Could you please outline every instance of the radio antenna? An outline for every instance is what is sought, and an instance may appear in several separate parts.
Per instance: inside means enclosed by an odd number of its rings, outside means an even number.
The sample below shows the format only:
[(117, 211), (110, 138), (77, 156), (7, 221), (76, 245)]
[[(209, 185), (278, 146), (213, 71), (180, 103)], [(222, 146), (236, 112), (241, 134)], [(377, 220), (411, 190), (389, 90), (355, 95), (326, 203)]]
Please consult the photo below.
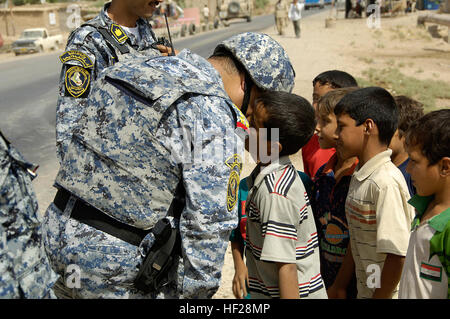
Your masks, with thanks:
[(171, 50), (171, 54), (168, 55), (173, 56), (175, 55), (175, 51), (174, 49), (172, 40), (170, 31), (168, 21), (167, 14), (164, 12), (165, 21), (167, 29), (169, 39)]

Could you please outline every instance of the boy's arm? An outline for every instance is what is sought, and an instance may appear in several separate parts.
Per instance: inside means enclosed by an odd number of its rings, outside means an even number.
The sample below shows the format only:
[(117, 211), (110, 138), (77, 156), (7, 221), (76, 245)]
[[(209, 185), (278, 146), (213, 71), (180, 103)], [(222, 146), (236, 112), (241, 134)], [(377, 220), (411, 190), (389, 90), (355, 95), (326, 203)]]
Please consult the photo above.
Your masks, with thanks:
[(246, 266), (243, 260), (243, 245), (241, 241), (233, 241), (231, 243), (232, 253), (235, 271), (235, 274), (233, 279), (232, 286), (234, 296), (238, 299), (242, 299), (243, 297), (247, 295), (246, 284), (246, 280), (248, 283), (248, 271)]
[(299, 299), (299, 290), (296, 264), (288, 263), (281, 263), (277, 262), (279, 286), (280, 296), (281, 299)]
[(381, 299), (388, 299), (392, 298), (393, 291), (395, 290), (400, 280), (404, 262), (405, 258), (406, 257), (392, 254), (387, 254), (381, 274), (380, 283), (380, 288), (376, 288), (372, 298)]
[(333, 284), (328, 288), (327, 292), (329, 299), (345, 299), (347, 296), (346, 290), (351, 280), (355, 270), (355, 266), (354, 261), (352, 254), (350, 241), (347, 247), (346, 254), (340, 268), (336, 278)]

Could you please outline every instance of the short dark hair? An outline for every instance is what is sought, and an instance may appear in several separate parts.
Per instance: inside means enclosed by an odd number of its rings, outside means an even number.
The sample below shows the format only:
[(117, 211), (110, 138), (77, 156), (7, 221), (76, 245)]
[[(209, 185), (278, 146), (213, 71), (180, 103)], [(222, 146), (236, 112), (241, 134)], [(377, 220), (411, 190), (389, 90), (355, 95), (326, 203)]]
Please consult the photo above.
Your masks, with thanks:
[(329, 70), (331, 71), (326, 71), (320, 74), (314, 78), (313, 83), (314, 87), (317, 82), (321, 85), (324, 85), (328, 83), (333, 89), (339, 88), (350, 87), (356, 87), (358, 86), (357, 82), (352, 75), (346, 72), (337, 70)]
[(397, 128), (398, 118), (398, 110), (394, 99), (388, 91), (380, 87), (368, 87), (366, 88), (359, 89), (344, 96), (335, 107), (334, 112), (337, 115), (344, 113), (348, 114), (351, 118), (355, 120), (357, 126), (361, 125), (368, 119), (372, 119), (377, 126), (379, 131), (379, 138), (380, 142), (388, 146)]
[(264, 122), (264, 128), (267, 128), (267, 139), (270, 140), (270, 134), (271, 128), (279, 128), (279, 141), (282, 146), (280, 156), (292, 155), (299, 151), (310, 139), (314, 133), (316, 122), (314, 109), (310, 103), (304, 98), (296, 94), (279, 91), (266, 91), (261, 94), (255, 102), (255, 105), (262, 104), (266, 112), (267, 116)]
[(399, 111), (398, 126), (399, 135), (403, 137), (411, 124), (413, 122), (424, 115), (423, 104), (413, 99), (403, 95), (395, 96), (394, 98)]
[(450, 109), (443, 109), (441, 110), (433, 111), (414, 121), (410, 126), (406, 134), (405, 143), (407, 147), (417, 146), (422, 149), (422, 153), (426, 156), (431, 166), (440, 161), (444, 157), (450, 157)]

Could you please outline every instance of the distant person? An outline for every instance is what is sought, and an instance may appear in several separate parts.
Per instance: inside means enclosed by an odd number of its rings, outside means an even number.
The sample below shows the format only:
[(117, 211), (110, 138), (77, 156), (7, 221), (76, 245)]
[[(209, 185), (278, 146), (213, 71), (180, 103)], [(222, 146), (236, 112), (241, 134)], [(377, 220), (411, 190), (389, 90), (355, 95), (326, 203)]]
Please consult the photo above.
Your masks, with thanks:
[(406, 132), (414, 121), (423, 116), (423, 104), (408, 97), (404, 96), (394, 96), (399, 113), (398, 127), (392, 138), (389, 148), (392, 150), (391, 160), (400, 170), (404, 176), (411, 196), (414, 196), (416, 192), (411, 177), (407, 172), (406, 169), (409, 162), (409, 157), (404, 144)]
[[(345, 205), (351, 177), (358, 163), (358, 157), (342, 158), (339, 153), (335, 153), (326, 164), (319, 168), (313, 180), (313, 193), (311, 197), (311, 203), (318, 232), (321, 272), (326, 288), (330, 287), (334, 282), (345, 257), (350, 240), (350, 236), (345, 211)], [(318, 136), (321, 149), (335, 148), (337, 140), (337, 121), (334, 111), (336, 104), (347, 94), (358, 89), (354, 87), (331, 90), (318, 101), (316, 116), (317, 120), (316, 132)], [(356, 277), (353, 275), (350, 283), (347, 288), (347, 298), (356, 298), (357, 291), (356, 286)]]
[(277, 30), (279, 35), (284, 35), (285, 33), (284, 29), (287, 25), (288, 13), (288, 7), (286, 1), (287, 0), (278, 0), (278, 1), (275, 5), (275, 19)]
[(202, 9), (204, 21), (206, 23), (210, 22), (209, 21), (209, 16), (210, 12), (209, 8), (207, 4), (205, 4), (203, 10)]
[(301, 32), (300, 25), (301, 17), (301, 13), (304, 8), (305, 4), (303, 3), (299, 3), (299, 1), (297, 0), (293, 0), (293, 1), (290, 6), (288, 14), (288, 18), (293, 22), (294, 30), (296, 38), (300, 38)]
[(368, 87), (349, 93), (340, 100), (334, 110), (338, 124), (337, 151), (342, 158), (358, 157), (359, 163), (352, 176), (345, 205), (347, 221), (350, 233), (350, 243), (334, 284), (327, 290), (329, 298), (344, 298), (354, 270), (357, 280), (358, 299), (374, 298), (395, 299), (398, 294), (398, 287), (409, 240), (410, 226), (414, 216), (414, 211), (408, 203), (410, 196), (405, 180), (401, 172), (391, 161), (390, 157), (392, 152), (388, 147), (397, 127), (398, 112), (394, 98), (385, 89), (378, 87)]
[(400, 284), (399, 298), (418, 299), (450, 299), (449, 279), (450, 275), (450, 142), (450, 108), (431, 112), (411, 124), (410, 128), (406, 133), (406, 141), (407, 149), (410, 159), (407, 169), (413, 180), (418, 193), (408, 202), (416, 208), (417, 214), (412, 225), (412, 230)]
[[(296, 170), (290, 161), (289, 156), (296, 153), (313, 134), (315, 125), (314, 111), (308, 101), (297, 95), (280, 92), (266, 92), (256, 100), (253, 115), (250, 119), (250, 124), (260, 141), (267, 141), (258, 143), (256, 159), (257, 165), (248, 179), (249, 192), (247, 202), (246, 256), (248, 271), (248, 286), (252, 298), (285, 298), (289, 299), (308, 298), (328, 298), (320, 272), (320, 264), (318, 250), (317, 232), (310, 203), (304, 186)], [(272, 136), (272, 128), (278, 128), (278, 139)], [(259, 158), (260, 150), (269, 155), (268, 159)]]
[[(337, 70), (329, 70), (317, 75), (312, 82), (313, 84), (313, 107), (317, 110), (317, 101), (328, 92), (335, 89), (349, 87), (357, 87), (357, 82), (351, 75), (346, 72)], [(304, 168), (304, 172), (311, 178), (313, 178), (319, 168), (327, 162), (335, 152), (335, 148), (325, 149), (321, 149), (318, 142), (318, 136), (315, 134), (307, 144), (302, 149), (302, 156)]]

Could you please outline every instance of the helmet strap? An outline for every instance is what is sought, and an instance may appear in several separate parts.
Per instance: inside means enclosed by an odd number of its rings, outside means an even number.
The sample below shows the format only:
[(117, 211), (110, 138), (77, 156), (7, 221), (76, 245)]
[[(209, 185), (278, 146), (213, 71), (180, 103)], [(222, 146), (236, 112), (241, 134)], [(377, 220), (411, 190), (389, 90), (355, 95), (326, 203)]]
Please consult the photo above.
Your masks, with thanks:
[(244, 97), (241, 109), (241, 113), (242, 112), (245, 117), (247, 112), (250, 100), (251, 92), (253, 86), (253, 82), (250, 76), (246, 73), (245, 75), (244, 92)]

